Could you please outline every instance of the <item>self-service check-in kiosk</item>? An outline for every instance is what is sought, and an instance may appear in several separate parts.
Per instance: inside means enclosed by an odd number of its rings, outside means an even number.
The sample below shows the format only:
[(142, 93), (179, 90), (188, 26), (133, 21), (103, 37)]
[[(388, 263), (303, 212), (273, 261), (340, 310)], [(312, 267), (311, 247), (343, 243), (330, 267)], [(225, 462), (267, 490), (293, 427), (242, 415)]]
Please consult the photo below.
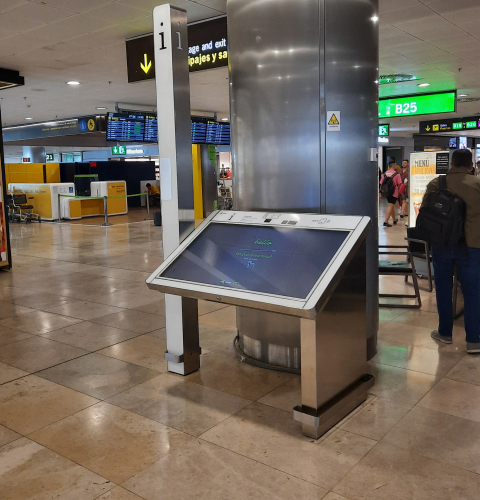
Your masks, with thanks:
[(181, 244), (147, 280), (148, 288), (183, 297), (192, 313), (183, 323), (184, 353), (170, 352), (167, 327), (167, 361), (181, 362), (200, 355), (197, 300), (202, 299), (283, 314), (301, 318), (301, 405), (294, 408), (294, 418), (302, 423), (304, 434), (317, 439), (365, 400), (374, 380), (367, 370), (367, 354), (366, 259), (365, 242), (370, 222), (368, 217), (315, 214), (297, 214), (230, 211), (213, 212), (193, 233), (191, 233)]

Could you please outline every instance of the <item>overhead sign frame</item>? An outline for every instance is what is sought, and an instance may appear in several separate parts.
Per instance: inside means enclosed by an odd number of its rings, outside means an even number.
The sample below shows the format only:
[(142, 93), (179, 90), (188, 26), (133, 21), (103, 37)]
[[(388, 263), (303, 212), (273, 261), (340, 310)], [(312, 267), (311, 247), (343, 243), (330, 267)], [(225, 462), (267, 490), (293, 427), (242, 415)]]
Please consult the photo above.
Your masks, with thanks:
[[(220, 16), (209, 20), (188, 24), (188, 50), (185, 51), (190, 72), (212, 69), (228, 66), (228, 45), (226, 16)], [(126, 50), (128, 83), (135, 83), (155, 79), (155, 66), (154, 35), (150, 33), (126, 40)]]
[(378, 107), (379, 111), (379, 119), (402, 117), (447, 113), (456, 112), (457, 95), (456, 90), (447, 91), (398, 96), (393, 96), (379, 99)]
[(419, 126), (419, 134), (445, 133), (454, 133), (463, 131), (480, 130), (480, 115), (475, 116), (448, 118), (449, 119), (444, 118), (435, 120), (420, 121)]
[(101, 131), (103, 126), (102, 117), (98, 115), (92, 115), (81, 117), (24, 125), (3, 128), (3, 138), (4, 142), (18, 141), (32, 139), (36, 139), (50, 137), (56, 137), (81, 134), (95, 133)]

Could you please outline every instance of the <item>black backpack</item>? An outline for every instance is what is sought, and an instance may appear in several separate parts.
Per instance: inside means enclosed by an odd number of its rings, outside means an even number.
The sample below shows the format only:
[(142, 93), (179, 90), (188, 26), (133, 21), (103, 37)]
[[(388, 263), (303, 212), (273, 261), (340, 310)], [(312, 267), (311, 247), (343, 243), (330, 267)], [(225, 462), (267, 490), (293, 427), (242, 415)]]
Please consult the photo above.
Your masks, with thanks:
[(439, 188), (428, 196), (426, 201), (426, 205), (420, 209), (416, 223), (417, 233), (417, 237), (433, 245), (445, 247), (454, 244), (464, 242), (464, 226), (466, 210), (466, 206), (464, 200), (460, 197), (451, 193), (447, 188), (446, 176), (443, 175), (439, 177)]
[(398, 174), (396, 173), (392, 174), (394, 175), (388, 176), (385, 173), (383, 182), (380, 187), (380, 195), (385, 199), (393, 195), (395, 191), (395, 186), (393, 180), (393, 178)]

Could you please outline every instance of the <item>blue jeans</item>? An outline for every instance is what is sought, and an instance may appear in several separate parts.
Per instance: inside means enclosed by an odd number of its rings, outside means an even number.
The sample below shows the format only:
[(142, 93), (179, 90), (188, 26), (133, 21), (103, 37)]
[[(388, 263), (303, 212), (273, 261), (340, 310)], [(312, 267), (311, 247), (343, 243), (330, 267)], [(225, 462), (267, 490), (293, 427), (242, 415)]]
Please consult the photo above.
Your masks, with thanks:
[(466, 334), (466, 341), (470, 343), (480, 343), (480, 248), (462, 247), (453, 245), (446, 248), (432, 246), (432, 257), (434, 268), (437, 305), (439, 320), (438, 330), (441, 336), (452, 337), (453, 323), (453, 310), (452, 303), (454, 266), (456, 266), (459, 280), (464, 298), (464, 319)]

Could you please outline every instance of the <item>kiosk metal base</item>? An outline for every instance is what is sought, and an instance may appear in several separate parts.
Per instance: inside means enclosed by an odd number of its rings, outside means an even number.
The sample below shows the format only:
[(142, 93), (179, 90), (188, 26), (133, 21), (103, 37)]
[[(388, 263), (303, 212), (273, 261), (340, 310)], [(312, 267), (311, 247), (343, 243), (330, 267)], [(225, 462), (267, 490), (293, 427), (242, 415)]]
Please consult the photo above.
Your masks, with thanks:
[(303, 433), (307, 436), (316, 439), (320, 437), (344, 418), (352, 411), (366, 400), (368, 396), (368, 390), (374, 386), (375, 380), (373, 375), (366, 375), (342, 393), (316, 410), (308, 407), (300, 406), (296, 406), (293, 410), (293, 418), (302, 424)]

